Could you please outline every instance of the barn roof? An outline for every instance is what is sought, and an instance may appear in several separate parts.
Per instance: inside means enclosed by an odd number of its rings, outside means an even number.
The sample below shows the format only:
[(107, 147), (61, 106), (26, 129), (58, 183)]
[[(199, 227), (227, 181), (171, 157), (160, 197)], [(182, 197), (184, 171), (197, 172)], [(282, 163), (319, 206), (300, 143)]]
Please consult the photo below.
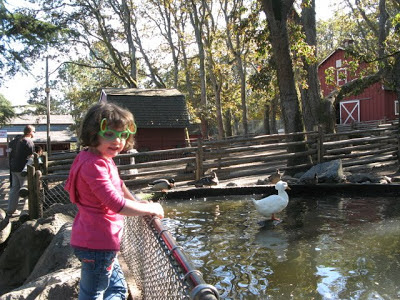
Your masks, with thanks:
[(183, 94), (176, 89), (146, 89), (126, 88), (122, 89), (114, 88), (103, 88), (100, 98), (100, 101), (112, 102), (128, 109), (133, 113), (138, 128), (184, 128), (189, 126), (189, 118), (185, 98)]
[(320, 66), (329, 59), (332, 55), (338, 51), (345, 51), (345, 48), (341, 47), (339, 47), (329, 53), (318, 65), (318, 67)]
[[(13, 118), (9, 123), (11, 125), (32, 125), (47, 124), (47, 115), (38, 115), (34, 116), (30, 115), (24, 115), (22, 116)], [(58, 124), (71, 125), (74, 123), (73, 119), (71, 115), (50, 115), (50, 120), (51, 124)]]

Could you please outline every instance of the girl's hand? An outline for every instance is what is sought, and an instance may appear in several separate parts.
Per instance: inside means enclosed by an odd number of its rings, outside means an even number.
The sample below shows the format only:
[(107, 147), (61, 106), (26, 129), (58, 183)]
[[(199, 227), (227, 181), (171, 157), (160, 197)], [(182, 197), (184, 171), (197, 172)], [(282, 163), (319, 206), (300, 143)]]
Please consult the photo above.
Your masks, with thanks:
[(164, 211), (162, 207), (159, 203), (151, 203), (147, 204), (150, 205), (150, 211), (151, 215), (153, 215), (161, 219), (164, 217)]

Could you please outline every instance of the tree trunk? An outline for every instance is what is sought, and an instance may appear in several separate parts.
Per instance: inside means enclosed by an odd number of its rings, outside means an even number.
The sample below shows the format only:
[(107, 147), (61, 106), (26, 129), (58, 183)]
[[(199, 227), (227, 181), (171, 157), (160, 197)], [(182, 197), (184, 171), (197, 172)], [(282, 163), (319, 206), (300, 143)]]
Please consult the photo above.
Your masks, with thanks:
[(199, 58), (199, 68), (200, 88), (201, 92), (200, 103), (200, 110), (201, 130), (203, 139), (207, 139), (209, 138), (208, 134), (207, 107), (208, 106), (207, 99), (206, 87), (205, 54), (203, 42), (202, 37), (203, 39), (203, 23), (200, 19), (197, 6), (193, 0), (191, 0), (191, 7), (193, 11), (189, 12), (192, 25), (195, 32), (195, 35), (198, 48)]
[(264, 117), (264, 132), (266, 135), (270, 135), (271, 134), (270, 119), (271, 108), (269, 104), (265, 104)]
[(232, 121), (232, 113), (230, 108), (229, 108), (225, 111), (224, 115), (225, 125), (225, 133), (227, 137), (233, 136)]
[(186, 100), (190, 103), (194, 103), (194, 92), (192, 83), (190, 75), (189, 66), (188, 60), (186, 52), (186, 46), (184, 38), (185, 23), (184, 20), (180, 20), (179, 22), (177, 18), (175, 18), (175, 25), (178, 29), (178, 38), (180, 45), (182, 56), (183, 67), (185, 76), (185, 83), (188, 95), (188, 99)]
[(173, 84), (174, 88), (178, 88), (178, 81), (179, 63), (177, 47), (174, 43), (174, 38), (173, 33), (175, 30), (173, 27), (172, 21), (173, 13), (174, 9), (171, 9), (171, 3), (162, 1), (164, 2), (157, 2), (157, 7), (160, 15), (164, 20), (163, 24), (159, 24), (160, 31), (163, 25), (165, 32), (163, 35), (166, 39), (168, 43), (171, 52), (172, 60), (174, 66), (173, 71)]
[[(243, 127), (245, 136), (248, 136), (248, 118), (246, 98), (246, 73), (244, 65), (243, 56), (242, 52), (245, 47), (242, 37), (241, 33), (237, 32), (233, 32), (234, 24), (239, 24), (241, 20), (240, 8), (243, 7), (243, 1), (236, 1), (233, 6), (232, 11), (228, 11), (228, 7), (229, 1), (224, 1), (222, 8), (227, 26), (226, 27), (227, 44), (228, 48), (232, 53), (234, 57), (238, 72), (239, 78), (240, 78), (241, 96), (242, 122)], [(233, 42), (233, 37), (235, 40), (235, 45)]]
[(248, 136), (249, 132), (248, 127), (248, 116), (247, 112), (246, 93), (246, 77), (245, 70), (243, 67), (243, 61), (240, 55), (238, 55), (236, 59), (241, 84), (240, 83), (241, 91), (241, 98), (242, 118), (242, 122), (245, 136)]
[(216, 110), (217, 116), (216, 116), (218, 132), (218, 139), (221, 140), (223, 139), (225, 135), (223, 123), (222, 113), (221, 100), (222, 82), (221, 77), (219, 81), (216, 74), (215, 75), (215, 70), (211, 51), (208, 51), (209, 71), (209, 76), (212, 83), (215, 96), (215, 100)]
[[(304, 132), (304, 127), (302, 117), (300, 111), (300, 105), (296, 90), (293, 67), (289, 47), (289, 41), (287, 27), (287, 23), (288, 15), (292, 7), (294, 0), (262, 0), (262, 4), (268, 21), (273, 54), (276, 62), (277, 75), (281, 104), (281, 108), (285, 129), (285, 133)], [(292, 158), (288, 160), (288, 166), (292, 166), (310, 162), (310, 158), (306, 161), (302, 158)], [(305, 145), (299, 146), (291, 146), (289, 152), (299, 152), (307, 150)], [(303, 137), (293, 137), (289, 140), (294, 141), (303, 140)]]
[[(307, 75), (308, 88), (304, 89), (301, 89), (302, 105), (303, 118), (306, 131), (312, 131), (315, 125), (320, 124), (319, 113), (321, 104), (320, 89), (318, 74), (318, 66), (317, 62), (310, 64), (303, 58), (304, 68)], [(311, 0), (310, 6), (302, 8), (302, 14), (301, 19), (304, 32), (305, 32), (307, 45), (315, 47), (314, 54), (316, 58), (317, 56), (316, 26), (315, 11), (315, 0)]]
[(136, 49), (133, 40), (131, 28), (131, 16), (128, 5), (127, 6), (126, 0), (122, 0), (123, 9), (123, 13), (125, 21), (124, 23), (124, 27), (127, 38), (128, 47), (130, 64), (130, 74), (134, 82), (130, 87), (133, 88), (137, 88), (137, 70)]
[(273, 134), (277, 134), (278, 132), (276, 118), (277, 120), (277, 115), (279, 100), (279, 96), (276, 96), (272, 99), (271, 104), (271, 133)]

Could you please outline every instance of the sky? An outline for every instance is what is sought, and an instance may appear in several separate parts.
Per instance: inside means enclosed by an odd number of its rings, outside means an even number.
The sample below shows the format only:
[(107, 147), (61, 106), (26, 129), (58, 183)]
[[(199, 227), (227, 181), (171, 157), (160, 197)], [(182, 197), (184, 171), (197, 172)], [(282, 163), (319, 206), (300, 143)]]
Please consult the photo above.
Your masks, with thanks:
[[(27, 104), (27, 100), (29, 99), (29, 92), (33, 87), (41, 86), (45, 87), (45, 60), (44, 57), (42, 61), (37, 61), (34, 69), (33, 74), (27, 75), (17, 75), (12, 79), (8, 80), (1, 85), (0, 90), (0, 94), (3, 94), (12, 104), (14, 106)], [(316, 0), (316, 15), (317, 19), (326, 19), (331, 16), (333, 11), (332, 6), (338, 0)], [(58, 62), (56, 66), (52, 66), (52, 61), (49, 61), (49, 73), (52, 73), (52, 69), (58, 68)], [(50, 80), (52, 79), (50, 74)]]
[(0, 92), (5, 98), (11, 102), (13, 106), (22, 105), (26, 105), (29, 98), (29, 91), (35, 87), (42, 84), (45, 88), (45, 80), (37, 82), (38, 76), (31, 75), (27, 76), (18, 74), (12, 79), (6, 81), (0, 88)]

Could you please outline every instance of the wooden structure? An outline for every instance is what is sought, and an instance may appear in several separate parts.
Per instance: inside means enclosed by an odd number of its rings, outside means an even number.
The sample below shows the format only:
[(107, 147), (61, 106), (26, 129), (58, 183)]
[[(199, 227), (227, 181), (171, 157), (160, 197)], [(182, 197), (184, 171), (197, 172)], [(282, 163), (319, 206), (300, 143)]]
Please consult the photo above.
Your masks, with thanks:
[(128, 88), (124, 89), (110, 88), (106, 88), (101, 91), (100, 101), (112, 102), (128, 109), (133, 113), (138, 128), (136, 136), (136, 147), (139, 152), (146, 151), (186, 147), (188, 138), (187, 129), (189, 125), (189, 118), (185, 99), (184, 95), (175, 89), (142, 89)]
[[(393, 120), (399, 117), (399, 103), (395, 91), (388, 89), (382, 82), (378, 82), (371, 85), (358, 95), (347, 97), (340, 101), (336, 108), (337, 114), (337, 124), (350, 124), (362, 122), (367, 122), (379, 120)], [(318, 73), (324, 97), (334, 90), (335, 85), (327, 85), (325, 71), (329, 68), (334, 68), (336, 79), (336, 86), (340, 86), (357, 78), (369, 66), (365, 63), (361, 63), (359, 68), (355, 73), (351, 72), (349, 66), (349, 62), (353, 59), (347, 53), (345, 47), (339, 47), (325, 58), (320, 64), (318, 69)]]
[[(24, 134), (22, 133), (26, 125), (34, 125), (36, 131), (33, 140), (35, 144), (41, 146), (45, 152), (47, 149), (47, 115), (39, 115), (37, 116), (23, 116), (12, 119), (9, 123), (0, 129), (6, 131), (6, 137), (0, 138), (0, 166), (3, 167), (8, 168), (8, 144), (15, 136)], [(69, 127), (75, 123), (71, 115), (50, 115), (50, 129), (51, 151), (54, 152), (69, 151), (71, 148), (71, 143), (76, 143), (77, 141), (76, 134)]]
[[(126, 184), (134, 189), (146, 187), (148, 183), (160, 178), (174, 178), (177, 186), (199, 178), (205, 174), (215, 171), (220, 180), (237, 179), (244, 177), (258, 175), (262, 178), (277, 170), (295, 172), (308, 169), (318, 163), (341, 159), (344, 170), (349, 172), (388, 165), (398, 164), (400, 150), (398, 142), (398, 124), (380, 124), (378, 128), (331, 134), (324, 134), (322, 130), (317, 131), (285, 134), (267, 135), (218, 141), (199, 142), (191, 147), (126, 154), (121, 154), (115, 159), (134, 157), (138, 164), (118, 164), (119, 171), (134, 169), (138, 171), (134, 174), (120, 174)], [(60, 181), (65, 180), (76, 153), (54, 155), (45, 160), (45, 177)], [(292, 167), (287, 166), (287, 160), (293, 157), (303, 157), (305, 156), (313, 158), (311, 164)], [(308, 144), (309, 149), (303, 152), (292, 153), (288, 149), (295, 144)], [(293, 135), (306, 137), (300, 142), (288, 142), (288, 137)], [(192, 166), (189, 171), (188, 165)]]

